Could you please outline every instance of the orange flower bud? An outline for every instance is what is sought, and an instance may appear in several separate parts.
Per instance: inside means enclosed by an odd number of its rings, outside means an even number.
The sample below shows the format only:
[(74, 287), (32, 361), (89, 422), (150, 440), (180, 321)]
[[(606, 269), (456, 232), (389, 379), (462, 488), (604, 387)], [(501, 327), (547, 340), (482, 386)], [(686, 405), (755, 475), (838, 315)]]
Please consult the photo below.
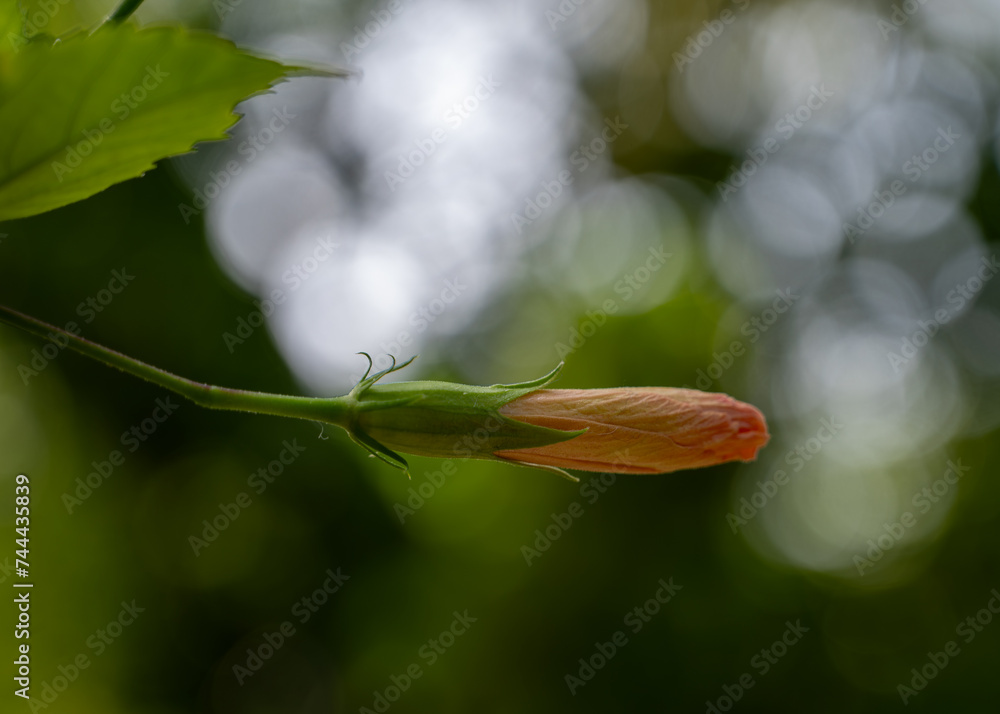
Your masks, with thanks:
[(758, 409), (724, 394), (677, 388), (650, 387), (607, 389), (541, 389), (519, 397), (499, 408), (501, 414), (515, 420), (552, 429), (571, 431), (586, 429), (585, 433), (569, 440), (533, 448), (497, 451), (494, 456), (525, 464), (589, 471), (625, 473), (660, 473), (719, 464), (735, 460), (752, 461), (769, 439), (765, 418)]

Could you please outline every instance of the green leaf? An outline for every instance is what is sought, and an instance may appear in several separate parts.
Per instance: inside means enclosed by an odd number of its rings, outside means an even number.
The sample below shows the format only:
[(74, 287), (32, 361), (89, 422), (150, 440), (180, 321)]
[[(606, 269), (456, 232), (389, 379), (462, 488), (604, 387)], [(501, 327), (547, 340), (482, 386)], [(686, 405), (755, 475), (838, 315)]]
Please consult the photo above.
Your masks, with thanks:
[(136, 29), (128, 25), (103, 27), (90, 36), (80, 34), (50, 46), (40, 42), (25, 44), (0, 73), (0, 220), (30, 216), (90, 197), (114, 184), (144, 174), (160, 159), (190, 151), (196, 143), (227, 138), (226, 130), (239, 118), (231, 111), (238, 102), (293, 74), (335, 74), (304, 70), (247, 54), (225, 39), (177, 28)]
[(0, 0), (0, 76), (3, 76), (4, 60), (2, 56), (11, 54), (13, 49), (22, 41), (22, 14), (17, 0)]

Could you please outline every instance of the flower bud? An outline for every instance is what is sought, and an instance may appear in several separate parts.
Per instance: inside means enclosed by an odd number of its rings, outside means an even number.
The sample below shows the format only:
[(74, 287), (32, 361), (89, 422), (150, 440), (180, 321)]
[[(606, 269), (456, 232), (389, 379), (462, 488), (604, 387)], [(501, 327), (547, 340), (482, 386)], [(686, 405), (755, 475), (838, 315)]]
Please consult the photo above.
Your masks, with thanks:
[(407, 462), (395, 451), (441, 458), (473, 458), (499, 460), (552, 470), (571, 478), (563, 469), (624, 473), (662, 473), (741, 460), (750, 462), (769, 437), (764, 417), (755, 407), (721, 394), (686, 389), (657, 387), (577, 390), (543, 389), (556, 377), (562, 366), (534, 382), (484, 387), (433, 381), (375, 384), (383, 375), (407, 365), (394, 366), (365, 379), (348, 395), (348, 418), (343, 425), (354, 439), (374, 455), (404, 470)]
[(499, 410), (502, 415), (537, 426), (567, 431), (586, 430), (583, 434), (570, 440), (534, 448), (499, 451), (496, 456), (521, 463), (591, 471), (626, 473), (661, 473), (713, 465), (736, 460), (753, 461), (758, 450), (768, 442), (769, 436), (763, 415), (754, 407), (723, 394), (676, 388), (650, 387), (636, 388), (576, 390), (536, 390), (509, 402)]

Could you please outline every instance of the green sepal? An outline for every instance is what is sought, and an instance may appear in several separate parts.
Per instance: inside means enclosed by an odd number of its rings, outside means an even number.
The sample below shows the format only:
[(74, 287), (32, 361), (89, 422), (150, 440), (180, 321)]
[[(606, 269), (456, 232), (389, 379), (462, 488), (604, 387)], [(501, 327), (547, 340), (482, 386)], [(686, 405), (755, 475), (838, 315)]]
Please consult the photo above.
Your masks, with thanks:
[(529, 468), (545, 470), (556, 474), (574, 483), (579, 483), (580, 479), (561, 468), (555, 466), (543, 464), (531, 464), (496, 456), (496, 460), (510, 465)]
[[(586, 430), (566, 431), (533, 425), (503, 416), (499, 410), (509, 402), (546, 386), (558, 376), (562, 363), (544, 377), (526, 382), (506, 385), (478, 386), (436, 381), (417, 381), (382, 385), (376, 383), (380, 378), (405, 366), (410, 361), (369, 376), (370, 368), (350, 394), (354, 401), (350, 423), (346, 428), (363, 446), (390, 463), (404, 469), (406, 462), (393, 451), (438, 458), (473, 458), (510, 462), (494, 454), (498, 451), (528, 449), (566, 441), (582, 434)], [(573, 480), (571, 476), (560, 469), (548, 469)], [(401, 466), (385, 458), (386, 453), (401, 462)]]
[(373, 439), (363, 432), (359, 431), (348, 432), (351, 439), (364, 448), (373, 456), (394, 467), (404, 471), (409, 478), (409, 469), (407, 461), (404, 458)]
[(349, 396), (359, 399), (368, 389), (386, 375), (401, 370), (413, 362), (417, 358), (415, 356), (404, 362), (397, 365), (394, 355), (389, 355), (392, 361), (392, 365), (388, 368), (380, 371), (373, 375), (369, 376), (374, 363), (372, 358), (367, 352), (359, 352), (358, 354), (367, 358), (369, 362), (368, 367), (356, 386), (350, 391)]
[(522, 390), (526, 390), (525, 393), (543, 388), (557, 379), (565, 364), (562, 360), (555, 368), (545, 375), (535, 380), (521, 383), (492, 385), (492, 388), (500, 388)]

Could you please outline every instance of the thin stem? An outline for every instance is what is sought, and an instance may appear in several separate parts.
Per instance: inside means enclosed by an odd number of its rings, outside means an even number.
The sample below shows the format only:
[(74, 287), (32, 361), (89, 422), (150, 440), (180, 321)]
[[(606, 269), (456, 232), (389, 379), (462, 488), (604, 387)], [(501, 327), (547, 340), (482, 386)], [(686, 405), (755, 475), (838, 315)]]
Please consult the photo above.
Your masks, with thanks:
[(123, 22), (142, 4), (143, 0), (123, 0), (108, 19), (108, 23), (119, 23)]
[(280, 395), (224, 388), (197, 382), (176, 375), (97, 344), (65, 330), (0, 305), (0, 320), (50, 341), (60, 347), (67, 347), (86, 356), (172, 391), (205, 408), (250, 412), (319, 421), (346, 427), (351, 419), (352, 401), (346, 397), (316, 398)]

